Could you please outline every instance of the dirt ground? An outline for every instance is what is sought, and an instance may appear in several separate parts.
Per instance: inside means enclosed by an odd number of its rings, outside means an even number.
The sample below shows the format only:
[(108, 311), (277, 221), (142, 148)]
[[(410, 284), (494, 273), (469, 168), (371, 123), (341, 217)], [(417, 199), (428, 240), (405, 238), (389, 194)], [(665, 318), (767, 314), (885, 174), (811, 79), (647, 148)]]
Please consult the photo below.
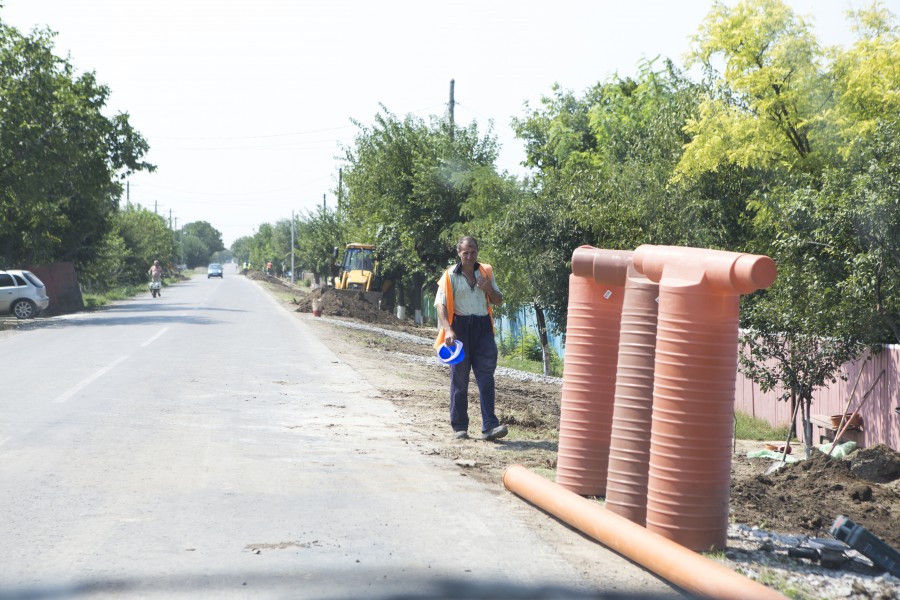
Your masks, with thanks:
[[(553, 479), (556, 463), (562, 385), (497, 377), (497, 416), (510, 427), (510, 436), (496, 442), (483, 442), (477, 435), (467, 440), (452, 440), (448, 419), (448, 370), (442, 365), (420, 359), (434, 356), (431, 344), (393, 337), (364, 328), (369, 325), (430, 340), (435, 332), (433, 327), (418, 327), (409, 320), (400, 321), (351, 294), (319, 290), (301, 292), (275, 278), (260, 276), (276, 289), (288, 309), (309, 314), (315, 299), (322, 318), (306, 314), (297, 315), (318, 331), (323, 341), (400, 409), (426, 441), (426, 453), (445, 457), (451, 467), (496, 489), (506, 468), (517, 463)], [(732, 471), (730, 509), (732, 523), (784, 536), (825, 537), (836, 516), (845, 515), (896, 549), (900, 549), (900, 454), (883, 445), (857, 450), (844, 461), (830, 459), (816, 449), (811, 460), (786, 465), (771, 474), (765, 474), (772, 460), (747, 458), (747, 452), (765, 449), (765, 442), (737, 440), (731, 459)], [(806, 560), (786, 558), (783, 550), (774, 553), (768, 542), (760, 544), (730, 537), (723, 561), (727, 566), (758, 578), (774, 578), (785, 593), (798, 598), (830, 598), (875, 599), (900, 598), (900, 591), (875, 568), (854, 566), (837, 572)], [(479, 423), (477, 392), (473, 386), (470, 401), (471, 422)], [(868, 578), (863, 586), (857, 578), (861, 572)], [(793, 451), (803, 453), (802, 446)]]
[[(365, 374), (376, 387), (411, 417), (416, 428), (434, 441), (435, 450), (477, 478), (496, 483), (510, 464), (520, 464), (537, 471), (555, 469), (559, 426), (561, 386), (557, 385), (498, 378), (496, 407), (499, 419), (510, 427), (510, 436), (497, 443), (485, 443), (474, 437), (468, 440), (452, 440), (449, 430), (447, 400), (448, 376), (446, 367), (403, 360), (400, 355), (434, 356), (432, 347), (369, 332), (344, 328), (311, 319), (335, 352)], [(900, 548), (900, 454), (883, 445), (857, 450), (845, 461), (834, 460), (815, 450), (811, 460), (786, 465), (772, 474), (764, 474), (771, 460), (745, 457), (748, 451), (764, 449), (764, 442), (738, 441), (733, 455), (730, 509), (733, 521), (783, 534), (824, 535), (839, 514), (866, 528), (893, 547)], [(410, 321), (403, 322), (354, 295), (328, 289), (298, 295), (291, 302), (297, 312), (311, 312), (313, 300), (317, 301), (323, 317), (341, 318), (432, 338), (434, 327), (418, 327)], [(478, 422), (477, 391), (469, 409), (473, 424)], [(268, 278), (273, 285), (285, 285), (275, 278)]]

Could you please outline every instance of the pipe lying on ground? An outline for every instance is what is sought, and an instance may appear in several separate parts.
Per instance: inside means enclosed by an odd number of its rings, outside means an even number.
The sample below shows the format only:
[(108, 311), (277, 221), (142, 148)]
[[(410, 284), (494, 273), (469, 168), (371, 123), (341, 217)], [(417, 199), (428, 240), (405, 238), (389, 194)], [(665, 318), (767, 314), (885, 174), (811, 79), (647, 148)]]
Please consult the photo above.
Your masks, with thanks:
[(595, 502), (586, 499), (518, 465), (508, 467), (503, 476), (503, 483), (507, 489), (572, 526), (686, 591), (703, 597), (730, 600), (744, 599), (751, 600), (785, 600), (785, 596), (774, 590), (747, 578), (676, 543), (607, 510)]

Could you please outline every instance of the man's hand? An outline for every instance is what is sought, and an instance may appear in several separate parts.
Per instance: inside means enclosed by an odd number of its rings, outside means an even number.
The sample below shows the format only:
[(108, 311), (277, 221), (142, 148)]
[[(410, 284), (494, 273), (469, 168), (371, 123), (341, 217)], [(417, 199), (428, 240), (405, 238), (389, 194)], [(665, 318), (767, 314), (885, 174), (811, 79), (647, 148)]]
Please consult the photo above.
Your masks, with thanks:
[(488, 277), (482, 277), (477, 280), (476, 284), (483, 292), (488, 301), (492, 304), (499, 305), (501, 301), (500, 298), (503, 297), (495, 293), (492, 283), (492, 280)]

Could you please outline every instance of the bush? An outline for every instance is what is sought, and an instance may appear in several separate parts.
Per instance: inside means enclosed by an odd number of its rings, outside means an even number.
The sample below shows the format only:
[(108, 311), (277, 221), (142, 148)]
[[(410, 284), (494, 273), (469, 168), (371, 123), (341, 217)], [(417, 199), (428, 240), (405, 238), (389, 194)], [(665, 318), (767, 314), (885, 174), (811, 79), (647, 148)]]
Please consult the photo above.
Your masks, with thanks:
[[(499, 341), (498, 348), (502, 358), (501, 365), (510, 368), (536, 373), (543, 373), (543, 356), (539, 338), (535, 333), (528, 331), (522, 336), (510, 336)], [(550, 354), (551, 375), (562, 376), (563, 361), (552, 347), (548, 347)]]
[(502, 354), (506, 356), (515, 357), (527, 360), (538, 361), (543, 361), (542, 350), (538, 336), (534, 332), (527, 331), (524, 335), (516, 336), (509, 336), (501, 341), (499, 349)]

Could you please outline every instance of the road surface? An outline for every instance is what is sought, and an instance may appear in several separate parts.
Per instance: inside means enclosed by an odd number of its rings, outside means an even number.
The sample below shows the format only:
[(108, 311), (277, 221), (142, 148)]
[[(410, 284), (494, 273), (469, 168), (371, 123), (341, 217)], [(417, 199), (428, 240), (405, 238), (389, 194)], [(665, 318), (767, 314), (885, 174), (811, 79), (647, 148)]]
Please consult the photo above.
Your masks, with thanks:
[[(139, 297), (96, 312), (42, 319), (0, 337), (0, 599), (81, 597), (247, 598), (628, 597), (636, 591), (655, 597), (681, 597), (677, 591), (597, 545), (597, 573), (586, 573), (534, 530), (534, 509), (500, 489), (491, 490), (417, 450), (402, 414), (324, 346), (309, 327), (281, 307), (261, 287), (230, 270), (222, 280), (200, 277), (165, 288), (162, 298)], [(570, 531), (572, 547), (594, 544)]]

